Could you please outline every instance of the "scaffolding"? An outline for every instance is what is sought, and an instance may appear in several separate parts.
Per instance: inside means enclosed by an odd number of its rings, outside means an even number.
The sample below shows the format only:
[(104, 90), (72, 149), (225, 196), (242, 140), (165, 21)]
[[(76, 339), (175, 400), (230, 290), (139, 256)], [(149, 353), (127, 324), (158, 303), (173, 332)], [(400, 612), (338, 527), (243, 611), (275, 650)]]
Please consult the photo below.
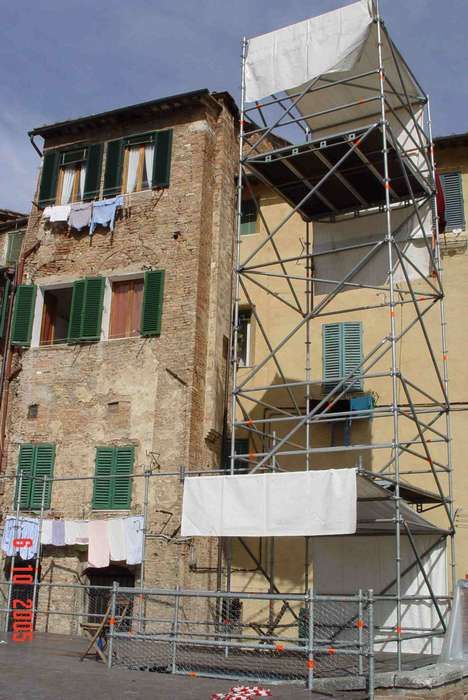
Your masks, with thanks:
[[(242, 41), (240, 149), (238, 196), (231, 418), (232, 442), (230, 473), (241, 470), (250, 473), (349, 466), (352, 458), (364, 487), (358, 500), (358, 533), (394, 537), (394, 569), (396, 624), (390, 635), (395, 643), (397, 668), (401, 669), (405, 636), (402, 618), (402, 541), (410, 546), (414, 566), (422, 573), (439, 625), (431, 634), (444, 634), (446, 624), (418, 544), (418, 529), (410, 514), (434, 511), (431, 526), (444, 542), (449, 538), (452, 587), (455, 579), (450, 413), (448, 389), (446, 329), (439, 236), (436, 180), (429, 100), (387, 32), (377, 1), (359, 6), (369, 10), (369, 25), (353, 67), (314, 76), (299, 85), (279, 82), (278, 75), (296, 75), (281, 64), (282, 29), (271, 33), (275, 54), (268, 49), (269, 34), (252, 40)], [(320, 324), (358, 319), (372, 336), (361, 355), (330, 377), (318, 369)], [(258, 333), (253, 362), (246, 368), (240, 367), (240, 315), (247, 305)], [(350, 426), (374, 426), (356, 445), (346, 435), (339, 444), (325, 445), (319, 431), (349, 430)], [(242, 234), (244, 200), (253, 201), (260, 226), (255, 237)], [(263, 82), (275, 84), (275, 93), (253, 95), (252, 84), (270, 60), (276, 74)], [(300, 49), (294, 43), (302, 24), (291, 27), (289, 50), (295, 59), (294, 70), (303, 77), (308, 68), (299, 64)], [(263, 192), (274, 194), (281, 216), (274, 221), (262, 203)], [(275, 593), (274, 541), (263, 573)], [(232, 541), (226, 545), (226, 590), (231, 590)], [(304, 582), (307, 590), (310, 564), (309, 538), (304, 539)], [(402, 349), (404, 340), (406, 353), (412, 355), (413, 365), (406, 363)], [(238, 449), (240, 439), (248, 440), (248, 451)], [(389, 506), (383, 518), (377, 502)]]

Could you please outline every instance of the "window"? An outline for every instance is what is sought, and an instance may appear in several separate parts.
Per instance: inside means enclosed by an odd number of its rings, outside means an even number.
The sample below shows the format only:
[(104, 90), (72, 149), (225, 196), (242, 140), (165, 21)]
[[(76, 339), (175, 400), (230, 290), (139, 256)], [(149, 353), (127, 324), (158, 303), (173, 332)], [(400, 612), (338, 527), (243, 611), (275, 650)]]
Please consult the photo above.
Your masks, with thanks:
[(23, 240), (25, 235), (24, 231), (15, 231), (8, 233), (7, 239), (7, 248), (6, 252), (5, 261), (6, 266), (12, 266), (16, 265), (19, 259), (20, 254)]
[(172, 146), (172, 129), (156, 132), (150, 132), (112, 141), (107, 144), (106, 163), (104, 181), (104, 196), (113, 196), (120, 193), (140, 191), (145, 189), (169, 187)]
[(134, 446), (124, 447), (100, 447), (96, 448), (95, 469), (95, 477), (101, 477), (94, 480), (93, 500), (92, 505), (94, 509), (114, 510), (130, 508), (131, 502), (132, 481), (131, 477), (134, 461)]
[(98, 143), (71, 149), (50, 151), (46, 152), (44, 156), (39, 193), (39, 207), (54, 204), (66, 204), (78, 201), (88, 201), (99, 197), (100, 188), (103, 145)]
[(86, 172), (86, 167), (87, 149), (83, 148), (74, 151), (70, 151), (62, 153), (60, 159), (60, 166), (56, 196), (56, 204), (67, 204), (74, 202), (81, 201), (83, 197)]
[(116, 281), (112, 282), (112, 293), (111, 312), (109, 332), (109, 338), (116, 338), (131, 337), (140, 335), (142, 306), (144, 282), (143, 278), (130, 280)]
[(445, 205), (446, 231), (453, 231), (459, 229), (465, 229), (465, 219), (463, 193), (462, 180), (461, 172), (440, 173), (440, 179), (444, 193)]
[[(106, 279), (102, 277), (91, 277), (78, 280), (68, 286), (50, 288), (33, 285), (18, 285), (15, 295), (11, 339), (12, 345), (24, 347), (65, 343), (97, 342), (101, 339), (136, 336), (151, 337), (160, 335), (162, 322), (165, 270), (146, 271), (143, 278), (127, 280), (113, 280), (111, 285), (106, 286)], [(106, 297), (106, 314), (103, 321), (104, 291), (110, 289), (110, 296)], [(5, 305), (0, 320), (4, 315)]]
[[(323, 382), (326, 393), (334, 388), (337, 384), (353, 370), (361, 365), (363, 357), (362, 342), (362, 322), (342, 322), (322, 325)], [(346, 390), (362, 390), (362, 378), (359, 373), (346, 382)]]
[[(235, 443), (235, 452), (236, 456), (244, 455), (248, 455), (249, 451), (249, 438), (236, 438)], [(241, 459), (235, 459), (234, 464), (234, 468), (236, 472), (244, 472), (248, 471), (248, 462)], [(231, 458), (231, 443), (228, 441), (224, 460), (226, 472), (230, 470)]]
[(10, 279), (5, 275), (0, 282), (0, 338), (3, 338), (5, 330), (7, 317), (9, 306), (10, 293), (11, 285)]
[(251, 359), (251, 310), (249, 309), (239, 310), (237, 338), (237, 357), (239, 366), (249, 366)]
[(240, 235), (252, 234), (257, 232), (257, 208), (255, 202), (252, 200), (243, 200), (242, 203), (240, 227)]
[(65, 288), (49, 290), (45, 290), (44, 295), (42, 321), (40, 343), (42, 345), (47, 345), (67, 342), (69, 329), (73, 288), (71, 286)]
[(19, 454), (17, 472), (18, 477), (22, 474), (21, 487), (19, 478), (17, 479), (15, 499), (16, 505), (19, 496), (19, 507), (23, 510), (40, 510), (44, 492), (44, 508), (50, 508), (51, 488), (51, 482), (46, 483), (44, 491), (44, 477), (52, 478), (55, 459), (55, 444), (40, 443), (42, 444), (21, 444)]

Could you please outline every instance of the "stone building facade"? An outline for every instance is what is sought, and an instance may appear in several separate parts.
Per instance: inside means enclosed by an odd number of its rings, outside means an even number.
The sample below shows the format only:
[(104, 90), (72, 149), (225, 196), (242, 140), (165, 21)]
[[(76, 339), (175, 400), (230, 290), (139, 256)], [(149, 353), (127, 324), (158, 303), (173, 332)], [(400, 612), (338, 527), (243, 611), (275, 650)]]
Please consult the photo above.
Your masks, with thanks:
[[(145, 585), (169, 588), (177, 586), (210, 587), (216, 583), (217, 542), (193, 543), (179, 539), (182, 480), (165, 474), (216, 468), (221, 460), (230, 324), (231, 273), (235, 215), (236, 109), (230, 95), (202, 90), (35, 129), (30, 136), (44, 138), (44, 164), (23, 246), (19, 281), (30, 296), (25, 327), (13, 319), (12, 371), (7, 389), (9, 404), (2, 472), (8, 476), (16, 475), (22, 447), (53, 446), (53, 482), (43, 517), (81, 520), (141, 514), (145, 507), (145, 470), (153, 469), (148, 485), (145, 549)], [(40, 564), (42, 581), (56, 583), (79, 582), (140, 584), (141, 567), (113, 561), (105, 570), (88, 568), (86, 546), (43, 547)], [(60, 203), (69, 184), (76, 200), (91, 187), (91, 197), (96, 200), (123, 193), (123, 206), (117, 210), (114, 230), (98, 226), (91, 237), (87, 226), (79, 231), (44, 218), (44, 206)], [(100, 502), (95, 483), (97, 453), (122, 455), (127, 449), (131, 488), (122, 501), (108, 495)], [(94, 284), (100, 297), (98, 337), (70, 341), (77, 281), (86, 280), (89, 302)], [(57, 588), (48, 596), (47, 609), (62, 610), (72, 605), (70, 590)], [(39, 615), (38, 627), (72, 632), (73, 619)], [(3, 496), (3, 513), (11, 512), (14, 499), (11, 480), (6, 480)], [(24, 503), (24, 510), (38, 512), (37, 498)], [(44, 609), (46, 593), (40, 593), (39, 610)], [(88, 175), (80, 170), (85, 161)]]

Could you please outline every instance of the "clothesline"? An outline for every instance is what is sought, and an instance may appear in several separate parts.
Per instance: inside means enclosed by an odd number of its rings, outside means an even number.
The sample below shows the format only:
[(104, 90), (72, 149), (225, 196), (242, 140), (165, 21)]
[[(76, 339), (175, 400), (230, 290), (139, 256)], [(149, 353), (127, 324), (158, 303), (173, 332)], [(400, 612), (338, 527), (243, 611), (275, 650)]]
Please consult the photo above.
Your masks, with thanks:
[[(110, 561), (125, 561), (130, 565), (140, 564), (142, 560), (144, 533), (144, 520), (142, 515), (121, 518), (90, 520), (78, 520), (40, 519), (23, 516), (8, 516), (5, 521), (1, 547), (6, 556), (14, 556), (16, 552), (22, 559), (27, 560), (37, 556), (40, 545), (65, 546), (79, 545), (88, 547), (88, 562), (91, 567), (103, 568), (109, 565)], [(18, 549), (13, 546), (13, 539), (31, 539), (31, 546)]]
[(97, 225), (109, 227), (112, 232), (114, 226), (116, 211), (118, 207), (122, 207), (124, 203), (124, 199), (121, 194), (113, 198), (87, 202), (78, 202), (70, 204), (61, 204), (46, 207), (43, 212), (43, 219), (49, 220), (52, 223), (68, 223), (69, 228), (80, 230), (89, 226), (89, 235), (92, 236)]

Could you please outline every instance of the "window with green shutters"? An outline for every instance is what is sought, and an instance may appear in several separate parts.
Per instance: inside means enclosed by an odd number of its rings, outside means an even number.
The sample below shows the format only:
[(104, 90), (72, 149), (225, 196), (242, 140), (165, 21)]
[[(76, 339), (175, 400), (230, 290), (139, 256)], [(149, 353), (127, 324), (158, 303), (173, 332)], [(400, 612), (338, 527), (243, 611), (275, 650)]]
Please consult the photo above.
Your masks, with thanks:
[(55, 460), (55, 445), (47, 443), (35, 444), (21, 444), (18, 458), (15, 500), (15, 507), (19, 504), (20, 510), (40, 510), (44, 499), (44, 509), (50, 508), (52, 481), (45, 481), (45, 477), (52, 480)]
[(8, 233), (7, 243), (7, 247), (5, 259), (5, 264), (8, 266), (13, 266), (17, 264), (19, 259), (23, 240), (25, 233), (24, 231), (16, 231)]
[(95, 469), (95, 477), (102, 477), (94, 479), (94, 485), (92, 506), (94, 509), (109, 510), (129, 509), (131, 504), (132, 483), (131, 474), (132, 476), (135, 455), (133, 446), (126, 446), (122, 447), (100, 447), (96, 448)]
[[(323, 381), (325, 391), (329, 391), (361, 364), (363, 359), (362, 334), (362, 322), (343, 322), (339, 323), (322, 324), (322, 331)], [(346, 390), (362, 390), (362, 376), (358, 373), (346, 382)]]
[(444, 194), (445, 206), (446, 231), (452, 231), (458, 229), (465, 230), (465, 218), (462, 177), (460, 172), (440, 173), (440, 178)]
[(12, 345), (28, 347), (31, 341), (31, 335), (36, 295), (36, 286), (21, 284), (16, 288), (12, 323), (11, 340)]
[(73, 285), (72, 299), (68, 335), (68, 343), (91, 342), (100, 341), (101, 331), (102, 311), (105, 280), (103, 277), (94, 277), (76, 281)]
[(158, 336), (161, 332), (161, 326), (163, 302), (165, 270), (155, 270), (145, 272), (141, 324), (141, 336)]
[[(89, 145), (74, 146), (65, 150), (61, 149), (47, 152), (44, 156), (39, 193), (39, 207), (56, 204), (57, 200), (63, 204), (76, 201), (87, 201), (99, 198), (100, 192), (102, 158), (104, 147), (103, 142)], [(71, 197), (67, 202), (62, 199), (62, 185), (64, 169), (72, 169), (74, 173), (74, 181), (71, 193)]]

